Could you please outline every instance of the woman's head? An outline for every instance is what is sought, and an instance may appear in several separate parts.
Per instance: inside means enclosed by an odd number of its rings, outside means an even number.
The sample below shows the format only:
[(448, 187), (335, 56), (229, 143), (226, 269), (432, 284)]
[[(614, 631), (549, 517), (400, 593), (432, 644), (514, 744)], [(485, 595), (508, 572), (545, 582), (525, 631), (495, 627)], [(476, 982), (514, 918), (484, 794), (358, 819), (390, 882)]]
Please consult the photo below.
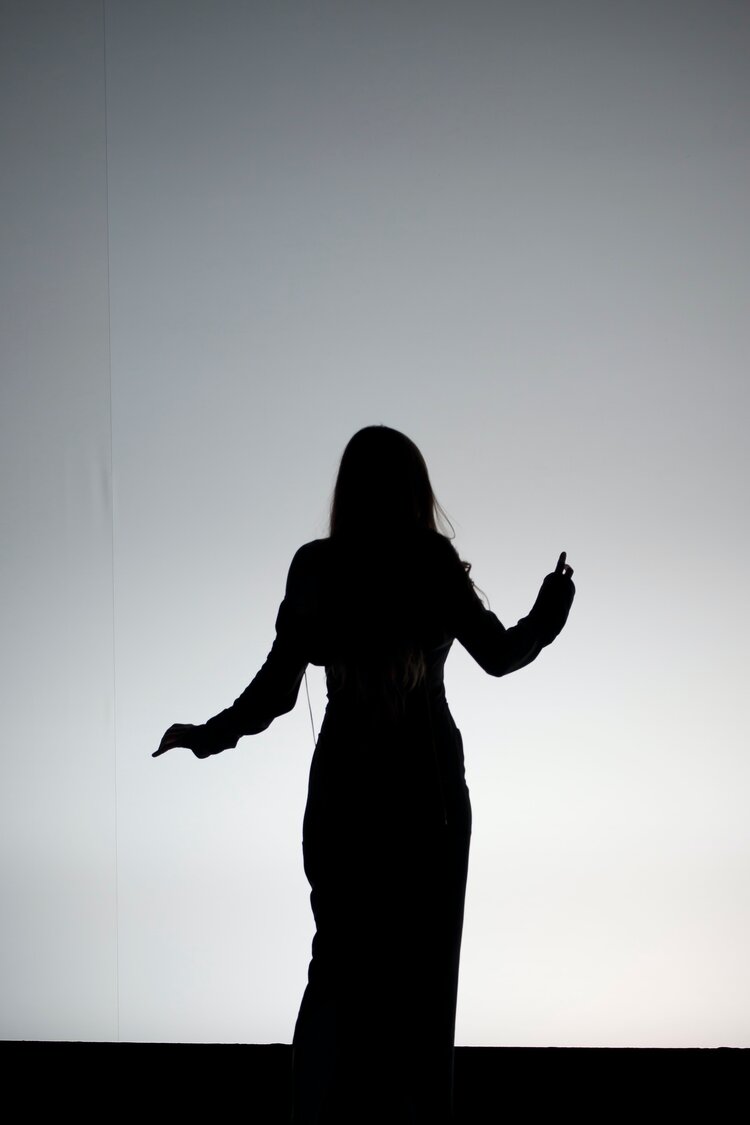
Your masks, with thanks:
[(342, 455), (331, 502), (329, 532), (331, 536), (372, 530), (376, 533), (423, 527), (436, 530), (436, 511), (446, 516), (434, 495), (424, 458), (415, 443), (398, 430), (381, 424), (363, 427), (350, 439)]

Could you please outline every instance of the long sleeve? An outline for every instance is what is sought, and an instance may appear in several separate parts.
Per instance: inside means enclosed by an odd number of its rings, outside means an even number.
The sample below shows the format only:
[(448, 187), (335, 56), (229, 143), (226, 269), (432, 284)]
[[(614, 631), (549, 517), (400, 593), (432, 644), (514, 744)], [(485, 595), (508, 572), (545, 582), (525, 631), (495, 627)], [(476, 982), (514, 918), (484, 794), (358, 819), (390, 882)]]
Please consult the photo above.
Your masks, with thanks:
[(306, 544), (296, 552), (289, 569), (285, 594), (278, 611), (275, 624), (276, 636), (266, 661), (250, 683), (232, 705), (196, 728), (191, 738), (191, 747), (202, 755), (213, 754), (235, 747), (242, 736), (258, 733), (268, 728), (275, 718), (292, 710), (296, 703), (302, 679), (309, 661), (307, 640), (309, 625), (307, 590)]
[(563, 628), (567, 619), (575, 590), (571, 578), (554, 573), (546, 575), (531, 611), (514, 626), (506, 628), (492, 611), (482, 604), (451, 545), (451, 550), (455, 560), (451, 568), (451, 598), (452, 633), (488, 675), (499, 677), (522, 668), (532, 662), (546, 646), (550, 644)]

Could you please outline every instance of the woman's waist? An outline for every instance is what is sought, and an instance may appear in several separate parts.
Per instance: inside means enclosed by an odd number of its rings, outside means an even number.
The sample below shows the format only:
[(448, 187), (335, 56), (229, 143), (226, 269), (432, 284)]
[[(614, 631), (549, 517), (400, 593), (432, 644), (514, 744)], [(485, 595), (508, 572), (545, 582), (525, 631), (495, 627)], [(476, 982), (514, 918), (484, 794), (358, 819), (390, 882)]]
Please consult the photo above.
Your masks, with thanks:
[(332, 766), (337, 763), (346, 770), (360, 768), (397, 775), (398, 770), (405, 776), (422, 766), (439, 764), (442, 771), (454, 777), (463, 777), (464, 758), (462, 737), (449, 708), (444, 691), (435, 696), (414, 701), (397, 717), (376, 712), (368, 714), (351, 700), (341, 695), (329, 700), (316, 744), (316, 757), (324, 760)]
[(391, 711), (389, 704), (398, 703), (402, 712), (414, 711), (426, 697), (437, 706), (444, 705), (446, 701), (444, 680), (441, 668), (421, 680), (416, 686), (404, 688), (389, 682), (381, 676), (352, 675), (342, 678), (331, 669), (326, 670), (327, 703), (341, 709), (361, 706), (385, 704), (385, 711)]

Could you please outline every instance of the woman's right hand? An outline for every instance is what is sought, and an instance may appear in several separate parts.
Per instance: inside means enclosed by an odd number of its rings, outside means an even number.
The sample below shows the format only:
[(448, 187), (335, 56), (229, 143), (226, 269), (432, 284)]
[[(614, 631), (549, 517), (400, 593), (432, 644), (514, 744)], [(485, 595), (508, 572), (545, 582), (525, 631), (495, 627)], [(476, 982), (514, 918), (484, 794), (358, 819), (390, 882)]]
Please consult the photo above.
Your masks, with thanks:
[(565, 577), (571, 577), (574, 572), (572, 567), (569, 566), (566, 562), (566, 553), (564, 550), (559, 557), (557, 565), (554, 573), (559, 574)]
[(546, 639), (545, 643), (550, 643), (561, 631), (567, 619), (575, 593), (575, 587), (572, 580), (573, 568), (566, 563), (566, 552), (562, 551), (559, 557), (555, 570), (545, 576), (530, 615), (536, 619), (541, 633)]
[(542, 592), (557, 602), (567, 603), (567, 609), (572, 602), (575, 594), (575, 586), (572, 580), (573, 568), (566, 561), (566, 552), (562, 551), (559, 557), (555, 570), (546, 576), (542, 585)]

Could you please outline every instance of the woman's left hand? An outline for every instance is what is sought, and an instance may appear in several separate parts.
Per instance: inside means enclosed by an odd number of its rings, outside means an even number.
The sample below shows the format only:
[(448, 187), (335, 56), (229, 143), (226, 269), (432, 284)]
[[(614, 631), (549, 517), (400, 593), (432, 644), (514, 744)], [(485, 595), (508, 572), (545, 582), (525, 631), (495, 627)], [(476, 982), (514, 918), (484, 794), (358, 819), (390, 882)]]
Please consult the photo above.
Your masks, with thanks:
[(193, 749), (191, 734), (197, 727), (193, 724), (188, 724), (176, 723), (169, 727), (163, 736), (158, 749), (151, 756), (156, 757), (175, 747), (184, 747), (189, 749)]

